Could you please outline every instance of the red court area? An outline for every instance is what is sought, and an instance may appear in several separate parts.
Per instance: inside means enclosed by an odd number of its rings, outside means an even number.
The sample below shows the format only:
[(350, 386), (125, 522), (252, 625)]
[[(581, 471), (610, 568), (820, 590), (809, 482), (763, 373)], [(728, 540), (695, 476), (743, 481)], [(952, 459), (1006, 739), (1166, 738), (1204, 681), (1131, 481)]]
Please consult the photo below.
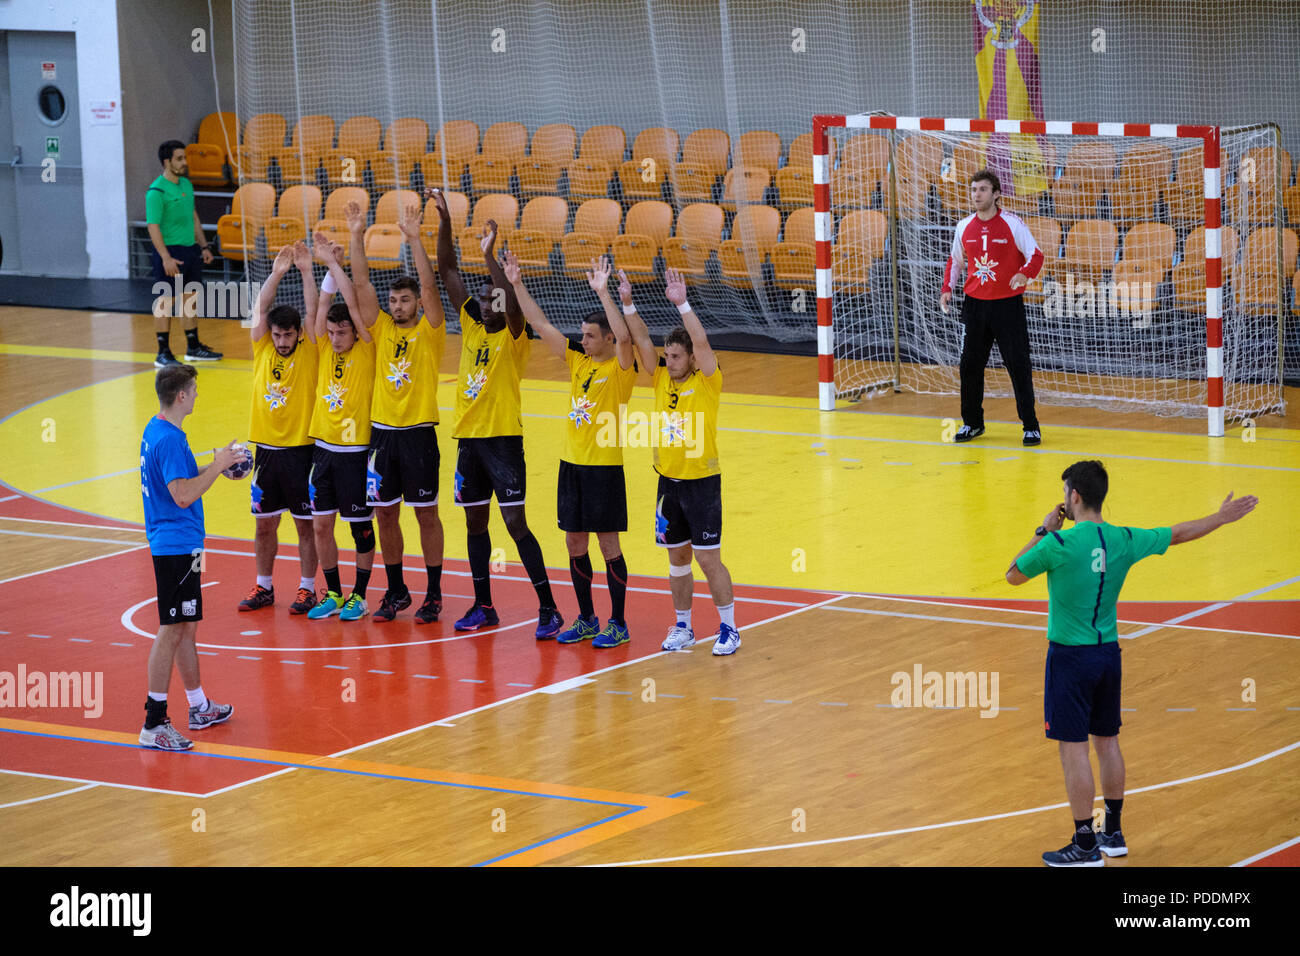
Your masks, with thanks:
[[(443, 572), (444, 613), (437, 623), (417, 626), (411, 615), (423, 600), (427, 577), (418, 555), (407, 559), (404, 575), (415, 602), (393, 622), (321, 620), (288, 615), (298, 576), (296, 549), (282, 543), (276, 567), (277, 605), (244, 614), (235, 609), (254, 582), (252, 542), (209, 537), (203, 579), (203, 619), (197, 630), (203, 685), (213, 699), (236, 706), (232, 721), (193, 735), (199, 750), (205, 741), (313, 755), (335, 754), (471, 711), (656, 653), (673, 616), (666, 578), (631, 575), (626, 605), (632, 642), (612, 650), (535, 640), (538, 601), (520, 565), (511, 563), (493, 577), (493, 598), (501, 620), (499, 627), (471, 634), (456, 634), (452, 624), (474, 601), (466, 562), (448, 561)], [(77, 727), (136, 734), (142, 723), (147, 660), (158, 621), (152, 564), (146, 547), (0, 583), (0, 641), (6, 670), (103, 672), (102, 714), (88, 718), (81, 708), (6, 709), (6, 717), (64, 725), (72, 738)], [(282, 769), (251, 760), (191, 760), (129, 746), (10, 731), (0, 733), (4, 769), (190, 794), (206, 794)], [(736, 624), (743, 628), (824, 601), (832, 594), (736, 585)], [(0, 504), (0, 516), (63, 522), (68, 535), (97, 540), (95, 528), (127, 528), (126, 524), (72, 512), (22, 498)], [(702, 579), (697, 581), (694, 628), (701, 640), (716, 631), (717, 617)], [(577, 612), (567, 573), (551, 570), (552, 585), (566, 622)], [(174, 674), (168, 698), (172, 720), (184, 734), (186, 703), (179, 677)], [(609, 611), (602, 566), (597, 558), (595, 602), (598, 616)], [(378, 566), (366, 596), (373, 612), (385, 588), (385, 572)], [(353, 553), (342, 552), (340, 568), (345, 591), (354, 583)]]

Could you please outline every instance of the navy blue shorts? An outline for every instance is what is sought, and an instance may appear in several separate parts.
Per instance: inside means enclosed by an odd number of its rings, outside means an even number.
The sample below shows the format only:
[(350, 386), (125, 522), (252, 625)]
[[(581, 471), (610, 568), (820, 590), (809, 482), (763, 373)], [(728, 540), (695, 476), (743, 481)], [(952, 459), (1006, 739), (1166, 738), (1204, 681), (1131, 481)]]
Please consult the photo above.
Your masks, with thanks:
[[(166, 247), (171, 257), (180, 262), (180, 272), (183, 284), (203, 281), (202, 248), (197, 243), (185, 246), (175, 245)], [(173, 283), (176, 279), (167, 276), (161, 258), (151, 244), (149, 253), (155, 281)]]
[(1044, 700), (1045, 734), (1050, 739), (1069, 742), (1087, 742), (1089, 734), (1106, 737), (1117, 735), (1120, 727), (1121, 659), (1119, 644), (1115, 641), (1090, 645), (1065, 645), (1050, 641), (1046, 664)]

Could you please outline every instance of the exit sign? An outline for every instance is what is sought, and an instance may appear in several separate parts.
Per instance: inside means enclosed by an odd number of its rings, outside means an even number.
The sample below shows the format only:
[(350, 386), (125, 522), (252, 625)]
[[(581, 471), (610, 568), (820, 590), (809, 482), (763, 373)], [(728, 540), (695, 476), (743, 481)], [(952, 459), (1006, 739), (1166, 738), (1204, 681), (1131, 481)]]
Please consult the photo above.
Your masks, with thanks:
[(50, 136), (45, 138), (45, 152), (47, 156), (58, 156), (60, 151), (60, 142), (59, 137)]

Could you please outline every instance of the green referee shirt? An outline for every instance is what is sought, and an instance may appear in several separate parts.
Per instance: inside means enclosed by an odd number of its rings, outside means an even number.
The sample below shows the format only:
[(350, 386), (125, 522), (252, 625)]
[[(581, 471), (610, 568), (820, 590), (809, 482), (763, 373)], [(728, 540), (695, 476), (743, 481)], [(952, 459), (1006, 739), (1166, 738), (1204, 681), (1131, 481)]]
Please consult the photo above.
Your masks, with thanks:
[(1084, 521), (1070, 529), (1049, 533), (1016, 561), (1017, 568), (1028, 578), (1047, 572), (1049, 597), (1048, 640), (1065, 645), (1083, 645), (1117, 641), (1117, 601), (1127, 573), (1135, 563), (1153, 554), (1164, 554), (1171, 542), (1171, 528), (1141, 529)]
[(160, 175), (151, 183), (146, 196), (146, 224), (159, 224), (164, 245), (190, 246), (196, 244), (196, 238), (194, 221), (195, 207), (193, 186), (187, 177), (181, 177), (177, 183), (172, 183), (164, 175)]

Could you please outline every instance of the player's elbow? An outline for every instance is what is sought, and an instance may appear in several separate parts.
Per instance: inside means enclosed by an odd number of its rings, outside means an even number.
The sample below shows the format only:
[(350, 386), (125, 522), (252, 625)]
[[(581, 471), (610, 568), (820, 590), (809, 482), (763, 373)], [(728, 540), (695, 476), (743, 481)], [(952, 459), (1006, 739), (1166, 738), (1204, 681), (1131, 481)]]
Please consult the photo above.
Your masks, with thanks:
[(1030, 580), (1013, 565), (1006, 573), (1005, 578), (1008, 583), (1014, 586), (1019, 586)]

